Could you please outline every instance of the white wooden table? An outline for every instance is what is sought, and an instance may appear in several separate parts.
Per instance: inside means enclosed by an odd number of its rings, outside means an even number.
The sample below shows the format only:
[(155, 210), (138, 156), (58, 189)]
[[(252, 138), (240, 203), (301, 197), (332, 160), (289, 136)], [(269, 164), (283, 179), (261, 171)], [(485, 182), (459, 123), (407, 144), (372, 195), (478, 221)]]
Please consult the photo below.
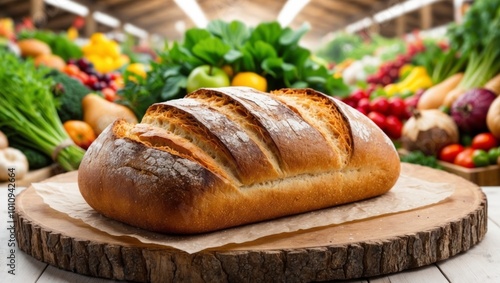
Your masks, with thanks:
[[(500, 282), (500, 187), (482, 187), (488, 199), (488, 231), (484, 239), (478, 244), (466, 252), (453, 257), (449, 259), (429, 266), (378, 277), (345, 281), (350, 282), (390, 283), (403, 282), (441, 283), (439, 282), (465, 283), (482, 282), (480, 283)], [(0, 282), (16, 282), (27, 283), (36, 282), (40, 283), (45, 282), (55, 283), (60, 282), (70, 282), (74, 283), (83, 282), (95, 283), (100, 282), (119, 282), (110, 280), (89, 277), (58, 269), (37, 260), (19, 250), (15, 250), (15, 275), (9, 274), (9, 264), (11, 253), (8, 243), (10, 237), (7, 208), (8, 204), (8, 191), (6, 185), (0, 185), (0, 272)], [(22, 188), (16, 188), (16, 193), (22, 192)]]

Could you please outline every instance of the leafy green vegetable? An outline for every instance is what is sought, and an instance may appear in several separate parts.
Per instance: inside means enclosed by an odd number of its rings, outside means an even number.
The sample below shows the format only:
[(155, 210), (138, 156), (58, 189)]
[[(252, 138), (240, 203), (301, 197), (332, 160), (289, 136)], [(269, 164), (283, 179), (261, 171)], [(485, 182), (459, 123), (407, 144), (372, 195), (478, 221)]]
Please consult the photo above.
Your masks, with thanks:
[(234, 21), (229, 23), (224, 22), (220, 20), (214, 20), (207, 25), (207, 30), (214, 35), (222, 39), (233, 49), (237, 49), (244, 45), (244, 44), (248, 39), (250, 35), (250, 30), (243, 23), (238, 21)]
[(182, 65), (176, 65), (154, 63), (151, 64), (151, 70), (149, 71), (146, 79), (128, 72), (123, 73), (125, 78), (134, 77), (136, 81), (126, 80), (126, 84), (124, 88), (117, 93), (126, 98), (116, 101), (119, 103), (127, 106), (131, 108), (136, 116), (140, 118), (144, 115), (148, 107), (154, 103), (179, 98), (185, 94), (186, 80), (187, 77), (186, 72), (182, 72)]
[(442, 167), (438, 162), (436, 157), (434, 156), (429, 156), (420, 151), (413, 151), (401, 156), (400, 158), (401, 162), (405, 162), (415, 164), (417, 164), (437, 169), (442, 169)]
[(459, 24), (451, 24), (448, 30), (448, 35), (450, 42), (452, 48), (463, 55), (469, 58), (465, 71), (464, 76), (459, 85), (460, 88), (467, 89), (484, 86), (483, 85), (500, 72), (500, 47), (500, 14), (500, 1), (482, 0), (476, 0), (464, 16), (463, 22)]
[(0, 128), (9, 138), (16, 139), (26, 146), (35, 147), (50, 156), (54, 155), (55, 161), (64, 169), (70, 171), (78, 168), (85, 151), (79, 147), (73, 144), (62, 146), (70, 140), (58, 116), (51, 88), (54, 83), (52, 79), (47, 76), (50, 70), (42, 67), (36, 69), (32, 60), (22, 61), (12, 53), (0, 50), (0, 102)]
[(49, 76), (54, 80), (56, 84), (53, 89), (53, 92), (56, 99), (57, 111), (61, 121), (63, 123), (68, 120), (83, 120), (83, 111), (81, 102), (84, 96), (92, 92), (89, 88), (85, 87), (81, 82), (64, 74), (64, 73), (56, 71), (52, 71)]
[(159, 53), (161, 63), (153, 63), (146, 80), (137, 78), (133, 81), (128, 80), (129, 76), (125, 75), (126, 84), (124, 89), (119, 92), (124, 99), (120, 103), (126, 104), (136, 110), (136, 115), (140, 118), (152, 103), (181, 97), (186, 94), (186, 81), (189, 74), (194, 68), (206, 64), (217, 67), (230, 66), (234, 73), (246, 71), (257, 73), (265, 77), (270, 90), (288, 87), (309, 87), (330, 95), (341, 95), (346, 94), (350, 91), (341, 78), (334, 78), (332, 73), (323, 65), (313, 61), (311, 52), (299, 45), (300, 38), (310, 29), (306, 24), (296, 30), (281, 27), (279, 23), (275, 22), (262, 23), (254, 28), (247, 27), (241, 21), (224, 22), (220, 20), (216, 20), (209, 23), (206, 29), (194, 28), (186, 31), (183, 42), (174, 42), (163, 51)]

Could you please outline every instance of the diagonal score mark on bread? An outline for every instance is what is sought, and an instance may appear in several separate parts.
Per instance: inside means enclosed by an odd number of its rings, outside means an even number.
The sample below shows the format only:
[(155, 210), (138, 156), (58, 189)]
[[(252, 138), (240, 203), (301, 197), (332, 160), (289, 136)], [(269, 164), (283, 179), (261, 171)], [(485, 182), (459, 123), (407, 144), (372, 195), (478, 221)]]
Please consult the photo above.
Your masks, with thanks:
[(185, 139), (204, 152), (214, 160), (220, 167), (224, 168), (228, 176), (235, 176), (238, 182), (247, 185), (276, 178), (281, 175), (277, 172), (277, 167), (273, 166), (257, 143), (236, 123), (223, 114), (218, 112), (212, 108), (206, 106), (197, 100), (187, 98), (182, 100), (177, 100), (153, 105), (144, 118), (142, 122), (159, 127)]
[(352, 135), (349, 121), (339, 109), (335, 103), (324, 95), (309, 89), (282, 89), (280, 90), (272, 91), (271, 94), (276, 95), (281, 102), (287, 105), (293, 110), (299, 113), (302, 118), (319, 130), (334, 151), (336, 156), (340, 159), (343, 168), (348, 163), (352, 153), (353, 147)]
[[(220, 90), (202, 89), (183, 99), (154, 104), (148, 110), (141, 123), (160, 128), (170, 135), (185, 138), (185, 146), (190, 146), (189, 150), (176, 150), (180, 152), (199, 152), (196, 147), (207, 154), (204, 158), (194, 158), (205, 166), (215, 162), (218, 166), (209, 167), (223, 168), (227, 177), (241, 185), (247, 185), (304, 174), (316, 174), (334, 168), (339, 169), (346, 165), (349, 159), (352, 147), (351, 135), (347, 120), (336, 107), (332, 101), (314, 92), (276, 92), (280, 97), (246, 89), (247, 93), (240, 88)], [(172, 138), (166, 138), (161, 146), (172, 144)], [(152, 141), (143, 135), (139, 135), (139, 140)], [(206, 156), (212, 157), (213, 161), (207, 161)], [(307, 146), (298, 147), (299, 143)], [(324, 120), (329, 122), (313, 122)], [(329, 111), (323, 111), (328, 107)], [(174, 143), (178, 146), (182, 143)]]

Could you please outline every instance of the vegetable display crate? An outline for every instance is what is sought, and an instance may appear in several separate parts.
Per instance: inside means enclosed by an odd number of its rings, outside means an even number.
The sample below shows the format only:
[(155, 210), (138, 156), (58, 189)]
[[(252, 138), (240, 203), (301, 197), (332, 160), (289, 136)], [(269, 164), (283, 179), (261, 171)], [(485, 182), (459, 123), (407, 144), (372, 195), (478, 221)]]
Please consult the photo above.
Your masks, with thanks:
[[(472, 168), (468, 168), (451, 163), (437, 160), (437, 163), (441, 166), (444, 171), (454, 174), (463, 178), (479, 186), (500, 186), (500, 165), (492, 165), (484, 167)], [(409, 152), (403, 149), (398, 149), (399, 156), (405, 156)]]
[(484, 167), (476, 168), (467, 168), (450, 163), (441, 161), (438, 161), (445, 171), (449, 172), (464, 178), (480, 186), (500, 186), (500, 165), (492, 165)]

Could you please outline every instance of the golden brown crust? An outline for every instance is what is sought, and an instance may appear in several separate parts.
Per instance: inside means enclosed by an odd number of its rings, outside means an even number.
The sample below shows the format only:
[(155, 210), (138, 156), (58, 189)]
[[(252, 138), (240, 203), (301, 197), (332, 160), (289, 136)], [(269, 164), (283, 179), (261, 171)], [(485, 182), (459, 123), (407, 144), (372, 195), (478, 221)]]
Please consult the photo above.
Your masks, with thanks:
[(133, 125), (123, 121), (117, 121), (103, 132), (88, 150), (80, 166), (78, 183), (83, 196), (94, 209), (111, 218), (149, 230), (168, 233), (201, 233), (318, 209), (377, 196), (389, 190), (398, 178), (400, 167), (399, 159), (392, 143), (382, 131), (365, 116), (337, 100), (312, 90), (281, 90), (268, 94), (245, 88), (220, 88), (216, 89), (201, 89), (178, 101), (171, 101), (151, 106), (141, 124)]

